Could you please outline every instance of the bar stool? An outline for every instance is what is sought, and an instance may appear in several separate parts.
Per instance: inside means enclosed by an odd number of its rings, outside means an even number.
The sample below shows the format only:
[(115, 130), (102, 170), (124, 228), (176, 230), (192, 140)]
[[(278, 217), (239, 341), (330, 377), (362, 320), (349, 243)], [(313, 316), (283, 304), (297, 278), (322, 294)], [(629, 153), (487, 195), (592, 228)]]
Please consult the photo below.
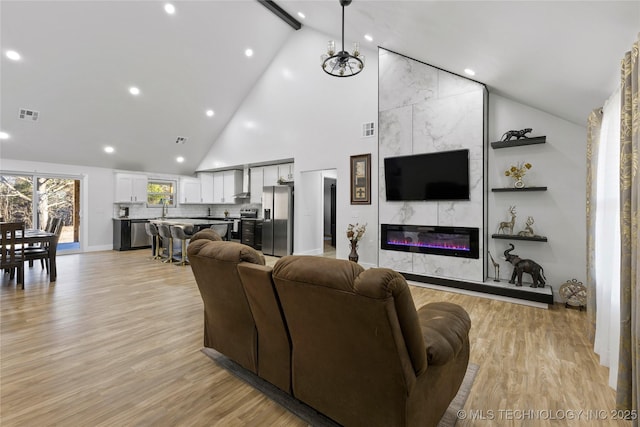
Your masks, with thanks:
[[(184, 266), (188, 264), (186, 257), (186, 252), (187, 242), (192, 236), (193, 227), (189, 226), (171, 226), (170, 228), (173, 239), (181, 241), (181, 260), (178, 265)], [(191, 231), (191, 233), (188, 232)]]
[(151, 223), (145, 223), (145, 229), (147, 233), (152, 239), (152, 259), (157, 260), (162, 258), (160, 254), (160, 238), (158, 228), (155, 224)]
[(162, 239), (162, 245), (167, 248), (168, 253), (168, 257), (163, 260), (163, 262), (168, 263), (173, 263), (173, 240), (169, 225), (165, 224), (160, 224), (157, 226), (159, 234)]
[(227, 224), (214, 224), (209, 227), (221, 236), (220, 237), (224, 240), (229, 240), (229, 235), (228, 237), (229, 231), (229, 226), (231, 223)]

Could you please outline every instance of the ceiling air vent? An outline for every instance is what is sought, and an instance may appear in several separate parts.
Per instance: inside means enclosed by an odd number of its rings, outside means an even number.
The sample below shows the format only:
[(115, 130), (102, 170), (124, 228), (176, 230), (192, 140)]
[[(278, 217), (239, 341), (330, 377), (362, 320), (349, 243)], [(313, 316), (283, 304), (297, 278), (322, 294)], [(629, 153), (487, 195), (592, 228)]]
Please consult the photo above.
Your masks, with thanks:
[(19, 119), (36, 122), (38, 120), (39, 116), (39, 112), (37, 111), (27, 109), (23, 108), (19, 108)]
[(185, 144), (187, 140), (187, 137), (179, 136), (178, 136), (175, 142), (177, 144)]
[(367, 122), (362, 125), (362, 137), (371, 137), (375, 135), (375, 127), (374, 122)]

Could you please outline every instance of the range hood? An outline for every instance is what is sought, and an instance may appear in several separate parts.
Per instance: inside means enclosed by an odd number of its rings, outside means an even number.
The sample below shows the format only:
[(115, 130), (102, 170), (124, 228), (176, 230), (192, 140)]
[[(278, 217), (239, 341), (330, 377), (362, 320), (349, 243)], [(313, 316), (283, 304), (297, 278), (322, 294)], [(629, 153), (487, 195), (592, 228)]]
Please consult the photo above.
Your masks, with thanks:
[(242, 192), (234, 195), (233, 197), (239, 199), (246, 199), (250, 198), (250, 178), (249, 167), (245, 166), (243, 170), (243, 181)]

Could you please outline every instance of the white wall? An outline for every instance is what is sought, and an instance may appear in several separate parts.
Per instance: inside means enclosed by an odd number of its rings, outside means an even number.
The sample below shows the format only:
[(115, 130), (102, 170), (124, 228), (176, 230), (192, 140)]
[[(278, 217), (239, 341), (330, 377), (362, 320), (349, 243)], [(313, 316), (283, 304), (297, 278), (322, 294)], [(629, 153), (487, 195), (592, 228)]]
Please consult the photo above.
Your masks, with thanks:
[[(337, 187), (337, 257), (347, 259), (349, 251), (346, 236), (346, 228), (349, 222), (369, 223), (368, 229), (359, 248), (360, 264), (377, 265), (377, 198), (375, 192), (377, 185), (377, 137), (361, 138), (362, 123), (377, 122), (377, 52), (364, 50), (367, 60), (365, 68), (359, 75), (348, 78), (330, 77), (322, 71), (319, 57), (331, 37), (305, 27), (292, 36), (253, 89), (200, 165), (199, 170), (293, 158), (295, 163), (295, 209), (294, 252), (312, 250), (311, 243), (305, 236), (300, 219), (305, 211), (300, 186), (302, 173), (336, 168)], [(349, 180), (350, 155), (372, 153), (372, 205), (350, 205)], [(322, 191), (317, 198), (322, 199)]]
[[(584, 282), (586, 267), (585, 217), (586, 197), (586, 127), (579, 126), (554, 116), (494, 94), (489, 95), (489, 141), (498, 141), (506, 130), (532, 128), (531, 136), (546, 136), (546, 144), (488, 150), (488, 179), (490, 188), (512, 186), (512, 180), (504, 175), (504, 171), (516, 161), (528, 161), (533, 166), (525, 177), (526, 186), (548, 186), (547, 192), (501, 193), (489, 192), (489, 215), (488, 222), (489, 234), (496, 233), (499, 222), (511, 219), (507, 211), (510, 205), (516, 205), (517, 216), (514, 234), (522, 230), (527, 217), (532, 216), (535, 221), (533, 228), (536, 234), (547, 236), (548, 243), (521, 241), (512, 241), (516, 248), (513, 252), (523, 258), (530, 258), (542, 265), (549, 284), (553, 287), (556, 301), (558, 287), (566, 281), (574, 278)], [(490, 239), (488, 243), (490, 252), (501, 265), (501, 278), (510, 278), (512, 267), (504, 261), (497, 258), (496, 254), (502, 257), (510, 241)]]
[(105, 250), (112, 248), (112, 219), (113, 213), (114, 179), (112, 169), (34, 162), (6, 159), (2, 159), (0, 166), (2, 173), (14, 172), (25, 173), (35, 173), (81, 177), (81, 198), (80, 215), (81, 227), (80, 232), (81, 246), (84, 251)]

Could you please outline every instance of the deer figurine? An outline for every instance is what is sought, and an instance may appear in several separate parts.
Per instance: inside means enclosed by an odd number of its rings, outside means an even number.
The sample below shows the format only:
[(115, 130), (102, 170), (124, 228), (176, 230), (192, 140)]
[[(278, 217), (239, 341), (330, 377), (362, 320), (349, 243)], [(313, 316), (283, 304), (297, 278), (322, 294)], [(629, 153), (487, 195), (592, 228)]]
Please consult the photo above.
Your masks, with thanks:
[(530, 237), (536, 236), (531, 226), (533, 225), (534, 221), (533, 217), (529, 216), (526, 222), (525, 229), (519, 232), (517, 236)]
[(504, 230), (508, 229), (509, 233), (507, 234), (512, 235), (513, 233), (513, 228), (515, 224), (516, 214), (515, 209), (517, 208), (514, 206), (510, 206), (509, 208), (509, 212), (511, 216), (511, 220), (510, 221), (500, 222), (498, 233), (499, 233)]

